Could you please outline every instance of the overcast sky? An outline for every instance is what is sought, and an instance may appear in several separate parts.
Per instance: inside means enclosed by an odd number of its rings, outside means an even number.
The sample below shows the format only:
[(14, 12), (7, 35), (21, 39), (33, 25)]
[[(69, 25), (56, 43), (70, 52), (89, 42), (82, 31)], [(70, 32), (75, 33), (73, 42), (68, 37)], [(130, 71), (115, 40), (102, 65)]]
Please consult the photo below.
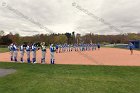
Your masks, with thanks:
[[(39, 23), (43, 26), (57, 33), (62, 33), (76, 31), (74, 32), (83, 34), (87, 33), (104, 34), (117, 34), (121, 33), (134, 32), (139, 33), (140, 31), (140, 11), (139, 13), (140, 5), (140, 0), (0, 0), (1, 5), (0, 10), (0, 30), (4, 30), (7, 33), (11, 32), (16, 33), (18, 33), (23, 36), (27, 35), (31, 35), (43, 33), (48, 33), (50, 32), (46, 30), (41, 28), (36, 24), (33, 23), (19, 15), (10, 10), (5, 7), (2, 6), (2, 2), (6, 2), (8, 6), (9, 6), (18, 11), (27, 17)], [(108, 25), (106, 25), (95, 18), (92, 17), (79, 10), (74, 6), (71, 4), (74, 2), (78, 5), (87, 10), (91, 13), (99, 17), (104, 19), (106, 23), (107, 22), (119, 29), (121, 30), (119, 31), (113, 29), (110, 29)]]

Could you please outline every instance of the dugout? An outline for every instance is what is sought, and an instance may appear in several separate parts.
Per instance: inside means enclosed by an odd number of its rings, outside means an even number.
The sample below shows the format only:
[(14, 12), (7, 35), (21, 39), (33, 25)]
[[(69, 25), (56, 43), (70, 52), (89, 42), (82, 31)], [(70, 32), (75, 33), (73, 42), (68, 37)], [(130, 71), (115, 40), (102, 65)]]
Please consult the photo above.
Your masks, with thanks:
[(134, 45), (136, 49), (140, 49), (140, 40), (131, 40), (130, 42)]

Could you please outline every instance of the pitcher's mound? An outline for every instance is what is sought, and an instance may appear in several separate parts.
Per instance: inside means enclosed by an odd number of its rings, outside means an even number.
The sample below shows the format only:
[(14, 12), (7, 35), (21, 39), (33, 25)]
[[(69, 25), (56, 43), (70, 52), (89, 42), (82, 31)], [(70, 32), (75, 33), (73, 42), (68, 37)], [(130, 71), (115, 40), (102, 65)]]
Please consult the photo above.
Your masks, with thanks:
[(15, 73), (17, 71), (13, 69), (0, 69), (0, 77), (5, 76), (9, 74)]

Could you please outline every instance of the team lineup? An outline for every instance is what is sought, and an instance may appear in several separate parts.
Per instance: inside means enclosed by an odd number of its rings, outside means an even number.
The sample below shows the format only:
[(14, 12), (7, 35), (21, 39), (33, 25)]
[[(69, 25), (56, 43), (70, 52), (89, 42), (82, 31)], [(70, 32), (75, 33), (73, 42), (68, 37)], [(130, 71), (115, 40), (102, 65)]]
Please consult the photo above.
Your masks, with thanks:
[(0, 0), (0, 60), (0, 93), (140, 93), (140, 71), (140, 12), (138, 12), (140, 5), (140, 0), (49, 0), (51, 1), (43, 0)]
[[(43, 64), (47, 63), (46, 62), (46, 58), (47, 48), (48, 48), (45, 44), (45, 42), (41, 42), (43, 43), (40, 43), (40, 45), (35, 44), (37, 43), (29, 44), (23, 44), (19, 46), (15, 43), (13, 43), (8, 46), (10, 53), (10, 60), (16, 62), (20, 62), (24, 63), (22, 62), (33, 63), (38, 63), (37, 61), (37, 57), (36, 55), (38, 50), (41, 50), (41, 54), (42, 54), (40, 61)], [(50, 53), (50, 64), (55, 64), (55, 53), (71, 52), (72, 51), (88, 51), (92, 50), (90, 51), (96, 50), (97, 47), (99, 51), (101, 46), (98, 42), (98, 44), (75, 44), (71, 45), (65, 44), (59, 44), (53, 45), (55, 44), (50, 44), (50, 49), (49, 47)], [(24, 57), (26, 53), (27, 59), (28, 60), (24, 60)], [(21, 57), (19, 59), (21, 60), (16, 60), (19, 58), (17, 57)], [(32, 54), (32, 58), (31, 60), (31, 56)]]

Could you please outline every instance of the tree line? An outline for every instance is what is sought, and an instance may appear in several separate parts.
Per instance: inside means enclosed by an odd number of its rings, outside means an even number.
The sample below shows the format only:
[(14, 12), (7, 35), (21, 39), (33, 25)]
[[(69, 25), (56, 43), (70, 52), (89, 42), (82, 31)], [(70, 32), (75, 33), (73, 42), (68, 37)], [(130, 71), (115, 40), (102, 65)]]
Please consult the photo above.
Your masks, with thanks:
[(19, 35), (17, 32), (17, 34), (13, 34), (10, 32), (9, 34), (5, 35), (4, 31), (0, 31), (0, 45), (8, 45), (12, 43), (13, 42), (15, 42), (20, 45), (20, 44), (27, 43), (33, 43), (46, 42), (46, 45), (48, 45), (52, 43), (55, 44), (62, 44), (67, 43), (67, 44), (84, 43), (96, 43), (109, 44), (120, 43), (124, 43), (124, 44), (129, 42), (131, 40), (140, 40), (140, 33), (129, 33), (125, 34), (111, 35), (99, 35), (91, 33), (83, 35), (77, 34), (75, 34), (75, 32), (70, 33), (68, 32), (61, 34), (57, 33), (59, 34), (54, 33), (52, 34), (38, 34), (31, 36), (24, 36), (24, 37)]

